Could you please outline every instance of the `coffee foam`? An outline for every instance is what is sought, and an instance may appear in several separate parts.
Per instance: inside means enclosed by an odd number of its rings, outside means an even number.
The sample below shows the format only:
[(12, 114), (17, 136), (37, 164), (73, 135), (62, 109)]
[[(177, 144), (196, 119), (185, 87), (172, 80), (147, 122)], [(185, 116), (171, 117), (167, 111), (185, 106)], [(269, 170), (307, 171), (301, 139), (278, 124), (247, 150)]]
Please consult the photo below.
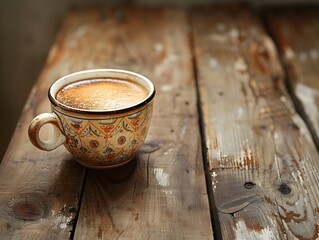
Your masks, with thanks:
[(146, 89), (139, 84), (129, 80), (108, 78), (102, 78), (100, 79), (90, 79), (78, 81), (67, 85), (63, 87), (58, 91), (56, 95), (56, 99), (61, 103), (70, 107), (79, 109), (88, 110), (104, 110), (106, 111), (120, 109), (132, 106), (142, 101), (147, 97), (148, 93)]

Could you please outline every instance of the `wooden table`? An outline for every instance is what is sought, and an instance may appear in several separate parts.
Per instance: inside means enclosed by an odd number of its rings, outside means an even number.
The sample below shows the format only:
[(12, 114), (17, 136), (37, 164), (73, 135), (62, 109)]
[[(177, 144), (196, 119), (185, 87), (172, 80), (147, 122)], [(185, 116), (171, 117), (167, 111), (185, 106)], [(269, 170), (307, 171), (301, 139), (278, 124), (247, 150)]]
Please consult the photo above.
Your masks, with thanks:
[[(261, 10), (257, 13), (248, 5), (228, 4), (189, 9), (173, 8), (158, 9), (117, 7), (74, 10), (65, 19), (53, 45), (44, 68), (27, 101), (14, 135), (0, 166), (0, 239), (245, 239), (315, 239), (319, 237), (319, 157), (317, 149), (319, 145), (319, 16), (317, 7)], [(47, 153), (36, 149), (28, 140), (27, 129), (30, 122), (38, 113), (51, 111), (46, 91), (54, 81), (65, 74), (89, 68), (121, 68), (141, 73), (152, 79), (157, 89), (152, 125), (146, 141), (133, 162), (122, 168), (110, 171), (88, 170), (77, 164), (63, 147)], [(49, 136), (50, 129), (44, 128), (43, 137)]]

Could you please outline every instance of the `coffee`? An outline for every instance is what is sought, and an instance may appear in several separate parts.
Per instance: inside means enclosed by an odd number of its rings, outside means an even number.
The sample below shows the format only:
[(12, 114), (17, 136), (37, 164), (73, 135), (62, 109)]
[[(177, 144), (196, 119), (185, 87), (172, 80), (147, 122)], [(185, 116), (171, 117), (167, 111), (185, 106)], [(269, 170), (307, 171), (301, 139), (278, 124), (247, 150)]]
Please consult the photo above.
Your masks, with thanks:
[(67, 85), (63, 87), (58, 91), (56, 95), (56, 99), (61, 103), (70, 107), (79, 109), (88, 110), (114, 110), (123, 108), (131, 106), (137, 103), (143, 101), (147, 97), (148, 93), (146, 89), (138, 83), (128, 80), (108, 78), (102, 78), (100, 79), (90, 79), (78, 81)]

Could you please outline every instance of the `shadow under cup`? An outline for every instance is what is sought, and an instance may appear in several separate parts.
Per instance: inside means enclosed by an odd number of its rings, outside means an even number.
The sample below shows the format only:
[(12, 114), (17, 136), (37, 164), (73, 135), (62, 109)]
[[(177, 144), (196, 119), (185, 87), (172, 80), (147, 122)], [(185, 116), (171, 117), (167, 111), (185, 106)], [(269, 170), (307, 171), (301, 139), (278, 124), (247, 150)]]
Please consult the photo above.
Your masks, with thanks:
[[(51, 102), (52, 113), (44, 113), (39, 115), (32, 120), (29, 127), (29, 137), (31, 142), (40, 149), (48, 151), (52, 150), (63, 144), (82, 166), (94, 169), (107, 169), (121, 166), (132, 160), (138, 150), (143, 144), (147, 134), (151, 121), (155, 88), (151, 81), (147, 78), (139, 74), (129, 71), (113, 69), (93, 69), (74, 73), (61, 78), (51, 85), (49, 92), (49, 98)], [(146, 98), (136, 104), (126, 107), (113, 110), (86, 110), (73, 108), (57, 101), (56, 96), (57, 92), (65, 85), (82, 80), (96, 79), (107, 78), (126, 80), (132, 81), (141, 85), (147, 90), (148, 94)], [(42, 141), (39, 136), (40, 128), (46, 124), (52, 124), (54, 129), (53, 134), (48, 141)]]

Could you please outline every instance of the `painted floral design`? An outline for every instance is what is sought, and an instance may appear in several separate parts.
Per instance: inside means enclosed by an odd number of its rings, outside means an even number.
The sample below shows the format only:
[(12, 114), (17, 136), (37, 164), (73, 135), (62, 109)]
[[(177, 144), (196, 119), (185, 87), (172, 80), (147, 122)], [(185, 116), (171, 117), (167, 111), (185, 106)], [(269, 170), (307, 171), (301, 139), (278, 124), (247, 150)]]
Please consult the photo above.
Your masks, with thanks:
[(67, 140), (65, 145), (72, 154), (80, 157), (78, 158), (79, 162), (89, 166), (114, 165), (119, 164), (133, 158), (139, 147), (143, 144), (149, 125), (152, 112), (152, 104), (150, 103), (147, 107), (136, 113), (126, 116), (122, 116), (105, 119), (97, 119), (89, 120), (73, 117), (69, 117), (57, 112), (56, 113), (61, 120), (64, 132)]
[(117, 141), (119, 145), (123, 145), (126, 141), (126, 137), (124, 136), (120, 136), (117, 140)]

